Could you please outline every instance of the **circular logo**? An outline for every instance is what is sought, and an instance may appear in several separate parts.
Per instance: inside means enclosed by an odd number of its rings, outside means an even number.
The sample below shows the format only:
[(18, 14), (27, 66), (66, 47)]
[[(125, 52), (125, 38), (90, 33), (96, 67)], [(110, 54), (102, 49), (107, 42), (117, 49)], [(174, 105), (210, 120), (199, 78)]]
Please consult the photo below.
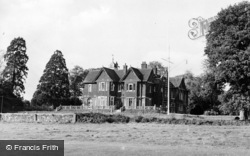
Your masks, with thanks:
[(11, 145), (7, 145), (6, 148), (6, 150), (12, 150), (12, 146)]

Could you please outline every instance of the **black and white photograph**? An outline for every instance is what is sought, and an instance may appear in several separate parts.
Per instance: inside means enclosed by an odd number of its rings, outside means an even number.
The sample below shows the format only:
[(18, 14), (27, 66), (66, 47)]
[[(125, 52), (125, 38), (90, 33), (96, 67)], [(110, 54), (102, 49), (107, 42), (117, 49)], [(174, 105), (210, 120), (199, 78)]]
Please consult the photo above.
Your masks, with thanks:
[(250, 1), (244, 0), (92, 0), (0, 0), (0, 156), (159, 156), (246, 156), (250, 154)]

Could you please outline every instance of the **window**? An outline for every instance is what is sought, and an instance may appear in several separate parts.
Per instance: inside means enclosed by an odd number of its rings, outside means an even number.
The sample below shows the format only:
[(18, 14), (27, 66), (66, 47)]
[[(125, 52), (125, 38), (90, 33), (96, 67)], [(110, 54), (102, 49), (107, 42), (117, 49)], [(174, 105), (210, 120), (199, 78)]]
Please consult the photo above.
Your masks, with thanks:
[(120, 92), (124, 89), (124, 85), (123, 84), (119, 84), (118, 87), (118, 92)]
[(118, 92), (121, 92), (121, 84), (119, 84), (118, 87)]
[(98, 97), (100, 102), (100, 106), (106, 106), (107, 101), (107, 97), (101, 96), (99, 97)]
[(88, 92), (92, 92), (92, 84), (89, 84), (88, 87)]
[(149, 87), (149, 93), (151, 93), (152, 88), (150, 84)]
[(170, 90), (170, 94), (171, 94), (170, 96), (173, 100), (174, 96), (174, 92), (173, 91), (171, 92)]
[(136, 84), (130, 83), (128, 84), (127, 85), (127, 91), (134, 91), (135, 89), (135, 85)]
[(106, 91), (110, 90), (109, 89), (109, 82), (106, 82)]
[(110, 105), (113, 106), (114, 104), (114, 97), (110, 97)]
[(105, 82), (100, 82), (99, 85), (99, 91), (105, 91)]
[(114, 91), (115, 89), (115, 84), (113, 83), (111, 83), (111, 91)]
[(179, 105), (179, 111), (183, 111), (183, 106), (181, 105)]
[(180, 92), (180, 100), (183, 100), (183, 92)]
[(129, 98), (128, 101), (129, 99), (129, 106), (130, 108), (133, 104), (133, 98)]

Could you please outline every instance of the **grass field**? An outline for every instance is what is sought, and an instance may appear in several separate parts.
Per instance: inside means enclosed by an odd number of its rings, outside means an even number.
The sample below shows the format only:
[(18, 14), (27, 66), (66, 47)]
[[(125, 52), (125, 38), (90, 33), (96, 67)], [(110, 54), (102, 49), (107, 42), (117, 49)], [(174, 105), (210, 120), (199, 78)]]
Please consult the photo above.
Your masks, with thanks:
[(26, 123), (8, 123), (0, 122), (0, 139), (3, 140), (16, 139), (35, 140), (39, 139), (44, 140), (48, 139), (59, 140), (65, 140), (65, 156), (80, 155), (86, 156), (93, 155), (97, 156), (108, 155), (114, 156), (141, 155), (143, 156), (148, 155), (198, 155), (233, 155), (237, 156), (246, 155), (250, 155), (250, 126), (209, 126), (205, 125), (201, 126), (191, 125), (173, 125), (149, 123), (107, 124), (84, 124), (80, 123), (72, 124), (48, 124)]

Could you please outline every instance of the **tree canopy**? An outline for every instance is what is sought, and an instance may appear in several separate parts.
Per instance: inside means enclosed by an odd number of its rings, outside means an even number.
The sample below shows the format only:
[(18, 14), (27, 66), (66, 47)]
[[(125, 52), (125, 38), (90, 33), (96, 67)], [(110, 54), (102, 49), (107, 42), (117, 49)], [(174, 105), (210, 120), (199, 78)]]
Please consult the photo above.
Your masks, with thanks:
[(70, 89), (71, 95), (75, 98), (82, 95), (82, 93), (80, 89), (84, 87), (84, 85), (82, 85), (82, 82), (86, 76), (88, 72), (88, 70), (85, 70), (81, 67), (77, 65), (75, 66), (74, 67), (74, 68), (70, 70), (70, 74), (69, 78), (70, 82)]
[(207, 38), (207, 42), (205, 50), (205, 54), (208, 56), (209, 66), (213, 72), (215, 76), (215, 82), (219, 85), (223, 85), (226, 83), (230, 83), (230, 92), (232, 93), (231, 100), (233, 104), (234, 109), (244, 109), (250, 107), (249, 101), (250, 91), (250, 26), (250, 2), (242, 2), (222, 10), (218, 13), (218, 17), (215, 21), (211, 23), (210, 30), (206, 37)]
[(35, 92), (33, 96), (32, 103), (32, 105), (52, 105), (56, 106), (62, 104), (69, 99), (70, 95), (69, 88), (69, 82), (68, 73), (69, 75), (68, 69), (67, 69), (65, 60), (61, 51), (57, 50), (56, 50), (52, 56), (47, 64), (42, 76), (41, 77), (39, 83)]
[(17, 96), (20, 97), (22, 93), (24, 93), (25, 88), (24, 85), (25, 78), (27, 77), (28, 71), (26, 64), (29, 58), (28, 57), (26, 53), (26, 43), (24, 39), (20, 37), (18, 37), (11, 41), (10, 46), (8, 46), (7, 51), (4, 55), (4, 58), (6, 62), (6, 65), (3, 71), (3, 84), (5, 89), (8, 90), (9, 90)]

